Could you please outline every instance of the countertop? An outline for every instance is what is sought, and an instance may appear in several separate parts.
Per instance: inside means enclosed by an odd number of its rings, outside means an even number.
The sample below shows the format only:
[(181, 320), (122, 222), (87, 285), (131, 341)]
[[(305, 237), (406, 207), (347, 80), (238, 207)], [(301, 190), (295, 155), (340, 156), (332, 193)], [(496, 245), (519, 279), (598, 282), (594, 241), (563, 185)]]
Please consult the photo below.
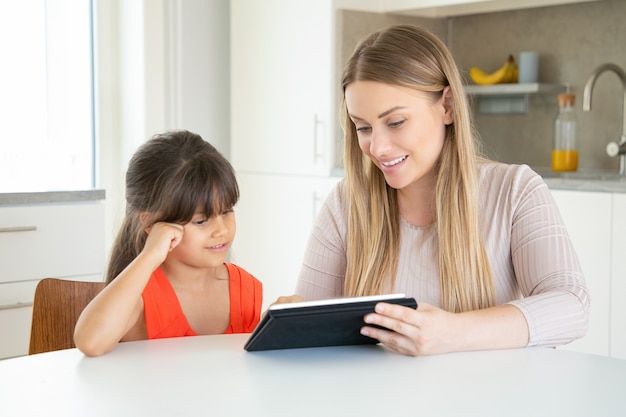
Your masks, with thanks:
[(0, 206), (5, 205), (36, 204), (46, 203), (73, 202), (103, 200), (105, 199), (105, 190), (99, 189), (92, 190), (64, 191), (36, 192), (12, 193), (0, 193)]
[(611, 172), (586, 172), (560, 173), (555, 173), (549, 170), (535, 169), (535, 171), (541, 175), (550, 189), (599, 192), (620, 193), (626, 193), (626, 176)]
[[(552, 172), (550, 168), (542, 168), (530, 167), (536, 172), (541, 175), (550, 189), (561, 190), (586, 191), (597, 192), (620, 193), (626, 193), (626, 175), (620, 175), (615, 172), (603, 171), (582, 171), (570, 173), (558, 173)], [(343, 177), (345, 172), (340, 168), (334, 168), (331, 172), (331, 176), (338, 177)]]

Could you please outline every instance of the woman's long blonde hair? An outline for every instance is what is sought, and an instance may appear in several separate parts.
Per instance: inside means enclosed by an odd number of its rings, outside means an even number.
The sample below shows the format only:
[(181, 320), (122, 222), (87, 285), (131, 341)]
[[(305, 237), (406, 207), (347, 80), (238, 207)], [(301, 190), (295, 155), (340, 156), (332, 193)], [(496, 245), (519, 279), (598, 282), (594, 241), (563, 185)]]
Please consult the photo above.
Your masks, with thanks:
[[(360, 43), (346, 65), (342, 79), (342, 90), (357, 80), (382, 82), (432, 93), (434, 99), (440, 98), (445, 87), (450, 86), (454, 122), (446, 128), (446, 135), (440, 157), (437, 163), (436, 216), (439, 245), (439, 258), (441, 306), (448, 311), (459, 312), (483, 308), (495, 305), (495, 290), (490, 266), (480, 234), (478, 207), (477, 164), (478, 158), (470, 112), (461, 77), (452, 56), (441, 40), (425, 29), (408, 25), (397, 25), (372, 34)], [(399, 255), (400, 221), (396, 190), (387, 185), (382, 173), (360, 149), (354, 123), (350, 120), (344, 101), (342, 113), (344, 133), (344, 159), (349, 210), (347, 253), (347, 266), (344, 290), (345, 295), (363, 295), (380, 294), (394, 287)]]

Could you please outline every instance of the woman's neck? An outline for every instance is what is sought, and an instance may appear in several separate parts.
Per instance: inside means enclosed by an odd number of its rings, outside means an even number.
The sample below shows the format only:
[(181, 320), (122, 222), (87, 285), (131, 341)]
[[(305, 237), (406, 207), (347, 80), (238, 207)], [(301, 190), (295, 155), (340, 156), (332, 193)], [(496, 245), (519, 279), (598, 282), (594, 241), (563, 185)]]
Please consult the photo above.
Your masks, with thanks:
[(411, 225), (421, 227), (430, 225), (434, 223), (436, 219), (436, 179), (424, 178), (424, 179), (410, 185), (397, 191), (398, 204), (400, 217), (409, 222)]

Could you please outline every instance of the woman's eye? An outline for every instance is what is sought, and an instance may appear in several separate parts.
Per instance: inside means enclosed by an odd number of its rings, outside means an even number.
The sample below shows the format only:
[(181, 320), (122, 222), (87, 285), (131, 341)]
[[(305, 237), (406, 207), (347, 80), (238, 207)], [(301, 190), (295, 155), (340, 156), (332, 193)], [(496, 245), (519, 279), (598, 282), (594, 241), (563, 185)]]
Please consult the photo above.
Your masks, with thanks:
[(389, 123), (389, 127), (394, 128), (400, 127), (404, 122), (404, 120), (399, 120), (401, 121), (397, 121), (391, 122)]
[(362, 126), (364, 127), (356, 127), (356, 131), (360, 133), (366, 132), (370, 130), (371, 128), (367, 126)]

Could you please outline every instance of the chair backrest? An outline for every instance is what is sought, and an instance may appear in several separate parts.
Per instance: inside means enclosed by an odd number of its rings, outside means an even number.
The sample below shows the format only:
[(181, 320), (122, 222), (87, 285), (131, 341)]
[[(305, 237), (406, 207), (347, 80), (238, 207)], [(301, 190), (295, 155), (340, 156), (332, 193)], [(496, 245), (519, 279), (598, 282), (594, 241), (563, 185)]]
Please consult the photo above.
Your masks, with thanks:
[(86, 306), (105, 286), (105, 282), (97, 282), (75, 281), (52, 278), (45, 278), (38, 283), (34, 296), (29, 355), (57, 350), (74, 348), (73, 334), (76, 323), (81, 312)]

